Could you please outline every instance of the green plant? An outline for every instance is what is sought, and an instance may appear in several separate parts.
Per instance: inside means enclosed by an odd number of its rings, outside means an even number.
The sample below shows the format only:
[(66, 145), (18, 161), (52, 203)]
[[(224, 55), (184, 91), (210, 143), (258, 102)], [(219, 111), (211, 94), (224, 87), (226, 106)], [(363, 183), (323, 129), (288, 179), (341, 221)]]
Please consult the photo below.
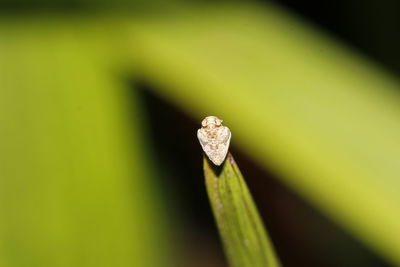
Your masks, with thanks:
[(222, 166), (216, 167), (204, 156), (204, 172), (208, 195), (216, 221), (224, 246), (228, 260), (233, 267), (276, 267), (280, 266), (279, 262), (274, 252), (272, 244), (269, 239), (263, 225), (254, 202), (238, 167), (230, 152)]
[[(259, 165), (278, 173), (283, 182), (345, 229), (393, 263), (400, 264), (399, 162), (400, 148), (398, 138), (400, 131), (399, 80), (329, 37), (274, 6), (259, 7), (236, 5), (182, 8), (172, 14), (168, 12), (148, 13), (140, 18), (134, 15), (124, 16), (119, 13), (61, 14), (1, 15), (0, 23), (0, 265), (5, 266), (151, 266), (168, 262), (162, 254), (169, 246), (164, 230), (167, 220), (151, 178), (151, 164), (145, 155), (148, 147), (143, 112), (136, 98), (127, 104), (124, 92), (128, 89), (120, 74), (133, 73), (153, 86), (154, 92), (195, 118), (208, 114), (217, 114), (227, 120), (234, 134), (233, 144), (242, 150)], [(156, 258), (151, 251), (155, 244), (160, 247)], [(130, 118), (127, 109), (135, 110)]]

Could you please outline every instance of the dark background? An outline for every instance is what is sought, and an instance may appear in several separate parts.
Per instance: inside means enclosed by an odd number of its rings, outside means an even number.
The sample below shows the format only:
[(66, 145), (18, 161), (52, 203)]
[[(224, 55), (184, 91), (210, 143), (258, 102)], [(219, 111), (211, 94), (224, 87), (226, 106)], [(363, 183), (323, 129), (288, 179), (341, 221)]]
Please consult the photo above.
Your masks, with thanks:
[[(274, 173), (262, 170), (233, 147), (232, 150), (246, 177), (258, 177), (247, 181), (266, 224), (284, 266), (390, 266), (386, 262), (305, 202), (288, 188), (281, 184)], [(145, 84), (141, 83), (142, 96), (147, 104), (156, 155), (163, 169), (167, 166), (179, 166), (170, 170), (170, 177), (161, 178), (178, 185), (178, 192), (174, 192), (176, 204), (181, 207), (183, 220), (186, 225), (184, 228), (193, 230), (184, 234), (184, 241), (191, 245), (186, 247), (188, 258), (183, 266), (198, 263), (194, 266), (223, 266), (223, 253), (216, 238), (217, 234), (207, 201), (204, 197), (206, 193), (203, 185), (200, 154), (194, 156), (193, 151), (200, 150), (200, 146), (196, 147), (197, 141), (192, 133), (198, 128), (197, 124), (174, 107), (150, 93)], [(299, 1), (282, 0), (273, 2), (283, 6), (321, 30), (325, 31), (359, 53), (396, 75), (400, 72), (399, 34), (400, 18), (400, 6), (398, 2), (389, 0), (379, 1)], [(166, 138), (164, 130), (172, 120), (180, 126)], [(168, 151), (178, 152), (172, 154)], [(181, 140), (179, 142), (169, 140)], [(186, 179), (194, 176), (194, 179)]]
[[(261, 169), (234, 147), (232, 149), (245, 177), (258, 177), (247, 181), (262, 215), (284, 266), (391, 266), (304, 201), (289, 189), (280, 183), (275, 174)], [(216, 238), (217, 234), (207, 201), (204, 197), (206, 193), (203, 184), (201, 166), (200, 146), (196, 147), (197, 141), (194, 134), (199, 125), (177, 109), (149, 92), (145, 83), (135, 83), (140, 86), (150, 119), (156, 157), (164, 169), (174, 165), (169, 169), (170, 177), (159, 177), (180, 186), (174, 188), (174, 192), (165, 191), (168, 196), (175, 195), (175, 205), (180, 206), (183, 228), (192, 230), (183, 234), (183, 243), (190, 244), (184, 248), (188, 257), (181, 266), (224, 266), (222, 250)], [(385, 0), (381, 1), (301, 1), (281, 0), (272, 2), (284, 7), (321, 30), (326, 32), (360, 54), (396, 75), (400, 72), (399, 32), (400, 20), (400, 5), (398, 1)], [(180, 126), (166, 136), (164, 131), (171, 121)], [(193, 151), (199, 151), (198, 155), (193, 155)], [(171, 155), (170, 151), (178, 152)]]

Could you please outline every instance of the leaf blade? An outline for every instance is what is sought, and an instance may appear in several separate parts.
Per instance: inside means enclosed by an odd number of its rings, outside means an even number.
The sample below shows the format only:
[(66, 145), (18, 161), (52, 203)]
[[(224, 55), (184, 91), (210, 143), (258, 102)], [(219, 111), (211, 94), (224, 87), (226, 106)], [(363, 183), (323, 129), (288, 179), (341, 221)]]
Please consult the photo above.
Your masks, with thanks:
[(275, 6), (222, 5), (218, 8), (186, 11), (180, 16), (174, 13), (174, 20), (144, 22), (138, 27), (132, 27), (138, 49), (142, 50), (139, 64), (144, 77), (153, 84), (154, 92), (175, 104), (198, 120), (206, 114), (217, 114), (224, 119), (235, 134), (233, 145), (238, 147), (250, 158), (266, 170), (274, 172), (282, 182), (352, 235), (396, 265), (400, 265), (400, 221), (399, 202), (400, 143), (398, 139), (400, 131), (399, 80), (345, 46)]
[(222, 166), (219, 173), (213, 169), (211, 164), (205, 156), (204, 159), (204, 171), (207, 190), (212, 208), (228, 260), (232, 266), (237, 267), (254, 266), (252, 267), (263, 266), (275, 267), (280, 266), (278, 258), (275, 255), (274, 250), (265, 230), (253, 200), (241, 173), (231, 154), (229, 153), (225, 162)]

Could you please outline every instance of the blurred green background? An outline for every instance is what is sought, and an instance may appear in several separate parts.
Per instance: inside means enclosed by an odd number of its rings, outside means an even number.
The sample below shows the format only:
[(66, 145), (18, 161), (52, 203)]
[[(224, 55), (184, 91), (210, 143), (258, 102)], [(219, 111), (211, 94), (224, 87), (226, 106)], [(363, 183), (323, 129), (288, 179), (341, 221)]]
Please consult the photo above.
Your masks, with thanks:
[(10, 267), (41, 266), (188, 266), (227, 266), (207, 200), (202, 173), (202, 153), (195, 134), (202, 118), (208, 115), (220, 116), (232, 132), (232, 150), (252, 192), (283, 266), (400, 266), (400, 72), (399, 5), (397, 1), (337, 1), (333, 4), (308, 0), (304, 1), (93, 1), (13, 1), (0, 1), (0, 266)]

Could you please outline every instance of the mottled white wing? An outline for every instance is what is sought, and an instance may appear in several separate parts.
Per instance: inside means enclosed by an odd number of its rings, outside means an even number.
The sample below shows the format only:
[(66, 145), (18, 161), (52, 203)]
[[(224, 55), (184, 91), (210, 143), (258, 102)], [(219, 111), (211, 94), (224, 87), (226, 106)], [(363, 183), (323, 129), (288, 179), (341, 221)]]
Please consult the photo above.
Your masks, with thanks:
[(225, 158), (227, 154), (229, 147), (231, 137), (231, 133), (228, 127), (222, 126), (223, 128), (221, 132), (217, 135), (216, 139), (209, 140), (207, 133), (203, 129), (199, 129), (197, 134), (200, 143), (204, 151), (211, 161), (216, 165), (221, 165)]
[(205, 148), (207, 144), (207, 136), (203, 134), (203, 133), (202, 129), (198, 129), (197, 134), (197, 136), (201, 145), (203, 150), (205, 151)]
[(225, 159), (229, 148), (231, 137), (231, 133), (228, 127), (224, 126), (223, 134), (223, 140), (219, 146), (218, 149), (219, 156), (217, 162), (213, 162), (217, 165), (220, 165)]

